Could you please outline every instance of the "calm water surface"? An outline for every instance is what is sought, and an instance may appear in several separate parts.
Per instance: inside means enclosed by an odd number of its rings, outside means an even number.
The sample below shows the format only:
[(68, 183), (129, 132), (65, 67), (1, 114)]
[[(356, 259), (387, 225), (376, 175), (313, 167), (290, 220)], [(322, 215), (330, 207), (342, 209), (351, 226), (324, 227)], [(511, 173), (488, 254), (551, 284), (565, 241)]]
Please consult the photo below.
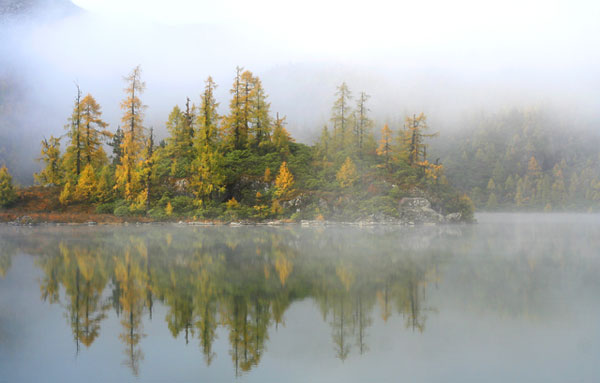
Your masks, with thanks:
[(106, 382), (110, 381), (231, 382), (369, 382), (598, 382), (600, 378), (600, 215), (533, 215), (495, 214), (479, 216), (478, 225), (434, 227), (221, 227), (140, 226), (118, 227), (0, 227), (0, 382)]

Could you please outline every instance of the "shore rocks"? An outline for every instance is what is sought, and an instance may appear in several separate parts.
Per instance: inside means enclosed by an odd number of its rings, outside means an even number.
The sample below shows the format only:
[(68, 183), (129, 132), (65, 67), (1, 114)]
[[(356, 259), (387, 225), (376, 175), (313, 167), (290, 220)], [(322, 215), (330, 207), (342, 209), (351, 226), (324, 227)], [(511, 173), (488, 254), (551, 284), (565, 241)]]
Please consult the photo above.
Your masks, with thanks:
[(417, 224), (436, 224), (445, 223), (446, 221), (445, 217), (431, 208), (431, 203), (427, 199), (418, 197), (416, 198), (404, 198), (400, 201), (398, 211), (399, 209), (399, 216), (401, 221)]

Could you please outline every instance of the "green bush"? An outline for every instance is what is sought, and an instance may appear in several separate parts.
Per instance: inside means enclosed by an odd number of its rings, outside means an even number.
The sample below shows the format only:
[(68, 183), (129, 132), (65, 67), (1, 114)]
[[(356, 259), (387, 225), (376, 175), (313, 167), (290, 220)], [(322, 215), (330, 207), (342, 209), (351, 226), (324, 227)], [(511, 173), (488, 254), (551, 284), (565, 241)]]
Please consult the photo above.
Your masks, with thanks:
[(132, 213), (131, 212), (128, 206), (120, 206), (116, 207), (113, 213), (114, 213), (114, 215), (121, 217), (128, 216)]
[(163, 208), (159, 207), (154, 207), (148, 211), (148, 217), (149, 215), (152, 219), (159, 220), (165, 220), (168, 218)]
[(97, 205), (95, 210), (97, 214), (111, 214), (114, 212), (115, 208), (115, 203), (105, 203)]

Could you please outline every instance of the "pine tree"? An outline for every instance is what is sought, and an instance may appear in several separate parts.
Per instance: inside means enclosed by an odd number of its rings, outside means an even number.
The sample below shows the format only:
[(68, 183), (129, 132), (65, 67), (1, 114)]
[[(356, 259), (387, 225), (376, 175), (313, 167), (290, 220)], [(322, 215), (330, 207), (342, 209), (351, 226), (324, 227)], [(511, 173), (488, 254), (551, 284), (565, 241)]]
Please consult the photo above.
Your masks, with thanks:
[(289, 170), (286, 162), (285, 161), (281, 164), (280, 169), (275, 181), (275, 196), (280, 199), (284, 200), (289, 198), (294, 191), (293, 189), (294, 183), (294, 176)]
[(344, 189), (350, 187), (357, 181), (358, 177), (355, 164), (348, 156), (345, 161), (340, 168), (336, 175), (336, 178), (340, 185)]
[(122, 118), (124, 137), (121, 145), (122, 151), (121, 163), (117, 165), (116, 174), (116, 186), (121, 192), (124, 197), (129, 200), (134, 199), (140, 187), (140, 180), (137, 174), (136, 169), (137, 165), (141, 158), (142, 150), (144, 143), (143, 112), (144, 106), (139, 98), (139, 94), (143, 92), (145, 88), (145, 84), (141, 79), (141, 70), (138, 65), (128, 76), (124, 78), (127, 84), (125, 89), (126, 97), (121, 103), (121, 108), (124, 113)]
[(53, 185), (61, 185), (63, 181), (63, 172), (60, 154), (60, 138), (56, 138), (51, 135), (49, 139), (43, 139), (41, 143), (42, 147), (41, 152), (41, 157), (37, 160), (45, 163), (45, 168), (38, 173), (34, 174), (34, 178), (37, 183), (44, 186)]
[(122, 129), (118, 125), (116, 132), (112, 136), (112, 140), (107, 144), (112, 147), (112, 164), (115, 166), (121, 164), (121, 161), (123, 153), (123, 149), (122, 147), (124, 139), (124, 134)]
[(15, 188), (12, 181), (12, 177), (8, 171), (7, 167), (4, 164), (0, 169), (0, 207), (4, 207), (10, 205), (15, 201), (17, 196)]

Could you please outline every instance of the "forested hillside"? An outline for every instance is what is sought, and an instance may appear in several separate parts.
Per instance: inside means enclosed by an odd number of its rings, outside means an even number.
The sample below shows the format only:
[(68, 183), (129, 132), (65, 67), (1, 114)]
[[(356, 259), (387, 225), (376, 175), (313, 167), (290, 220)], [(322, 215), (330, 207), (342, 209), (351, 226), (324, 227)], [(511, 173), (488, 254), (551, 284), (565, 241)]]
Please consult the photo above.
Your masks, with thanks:
[(600, 202), (600, 135), (588, 126), (583, 126), (575, 119), (564, 121), (548, 111), (538, 109), (520, 110), (514, 109), (494, 114), (482, 114), (467, 120), (463, 128), (435, 142), (435, 156), (443, 158), (447, 176), (453, 185), (469, 194), (477, 207), (486, 210), (506, 209), (559, 211), (566, 210), (596, 210)]
[[(174, 106), (166, 122), (167, 138), (158, 143), (152, 127), (145, 126), (143, 96), (146, 85), (142, 78), (141, 68), (137, 67), (125, 79), (124, 96), (120, 102), (122, 117), (118, 126), (112, 128), (103, 120), (101, 107), (90, 93), (85, 94), (77, 85), (72, 110), (65, 126), (65, 134), (59, 137), (50, 136), (42, 140), (40, 158), (44, 168), (33, 176), (40, 187), (29, 188), (17, 197), (8, 191), (2, 204), (33, 207), (32, 199), (39, 199), (43, 210), (65, 211), (77, 206), (81, 210), (125, 216), (145, 216), (160, 220), (178, 217), (194, 219), (258, 219), (273, 218), (354, 220), (358, 219), (391, 220), (399, 217), (399, 202), (404, 197), (425, 197), (436, 211), (443, 214), (459, 213), (466, 222), (472, 219), (472, 205), (468, 197), (458, 194), (448, 185), (441, 164), (427, 159), (428, 139), (437, 135), (429, 132), (425, 114), (407, 116), (404, 128), (391, 130), (386, 124), (381, 129), (381, 139), (377, 143), (374, 133), (375, 126), (369, 115), (369, 95), (361, 91), (355, 98), (345, 82), (338, 87), (329, 124), (325, 126), (317, 143), (313, 146), (295, 142), (287, 130), (285, 117), (271, 111), (268, 96), (259, 78), (250, 71), (237, 67), (231, 88), (228, 114), (219, 116), (214, 81), (209, 76), (197, 102), (185, 97), (183, 105)], [(2, 174), (4, 185), (12, 183), (5, 169)]]

